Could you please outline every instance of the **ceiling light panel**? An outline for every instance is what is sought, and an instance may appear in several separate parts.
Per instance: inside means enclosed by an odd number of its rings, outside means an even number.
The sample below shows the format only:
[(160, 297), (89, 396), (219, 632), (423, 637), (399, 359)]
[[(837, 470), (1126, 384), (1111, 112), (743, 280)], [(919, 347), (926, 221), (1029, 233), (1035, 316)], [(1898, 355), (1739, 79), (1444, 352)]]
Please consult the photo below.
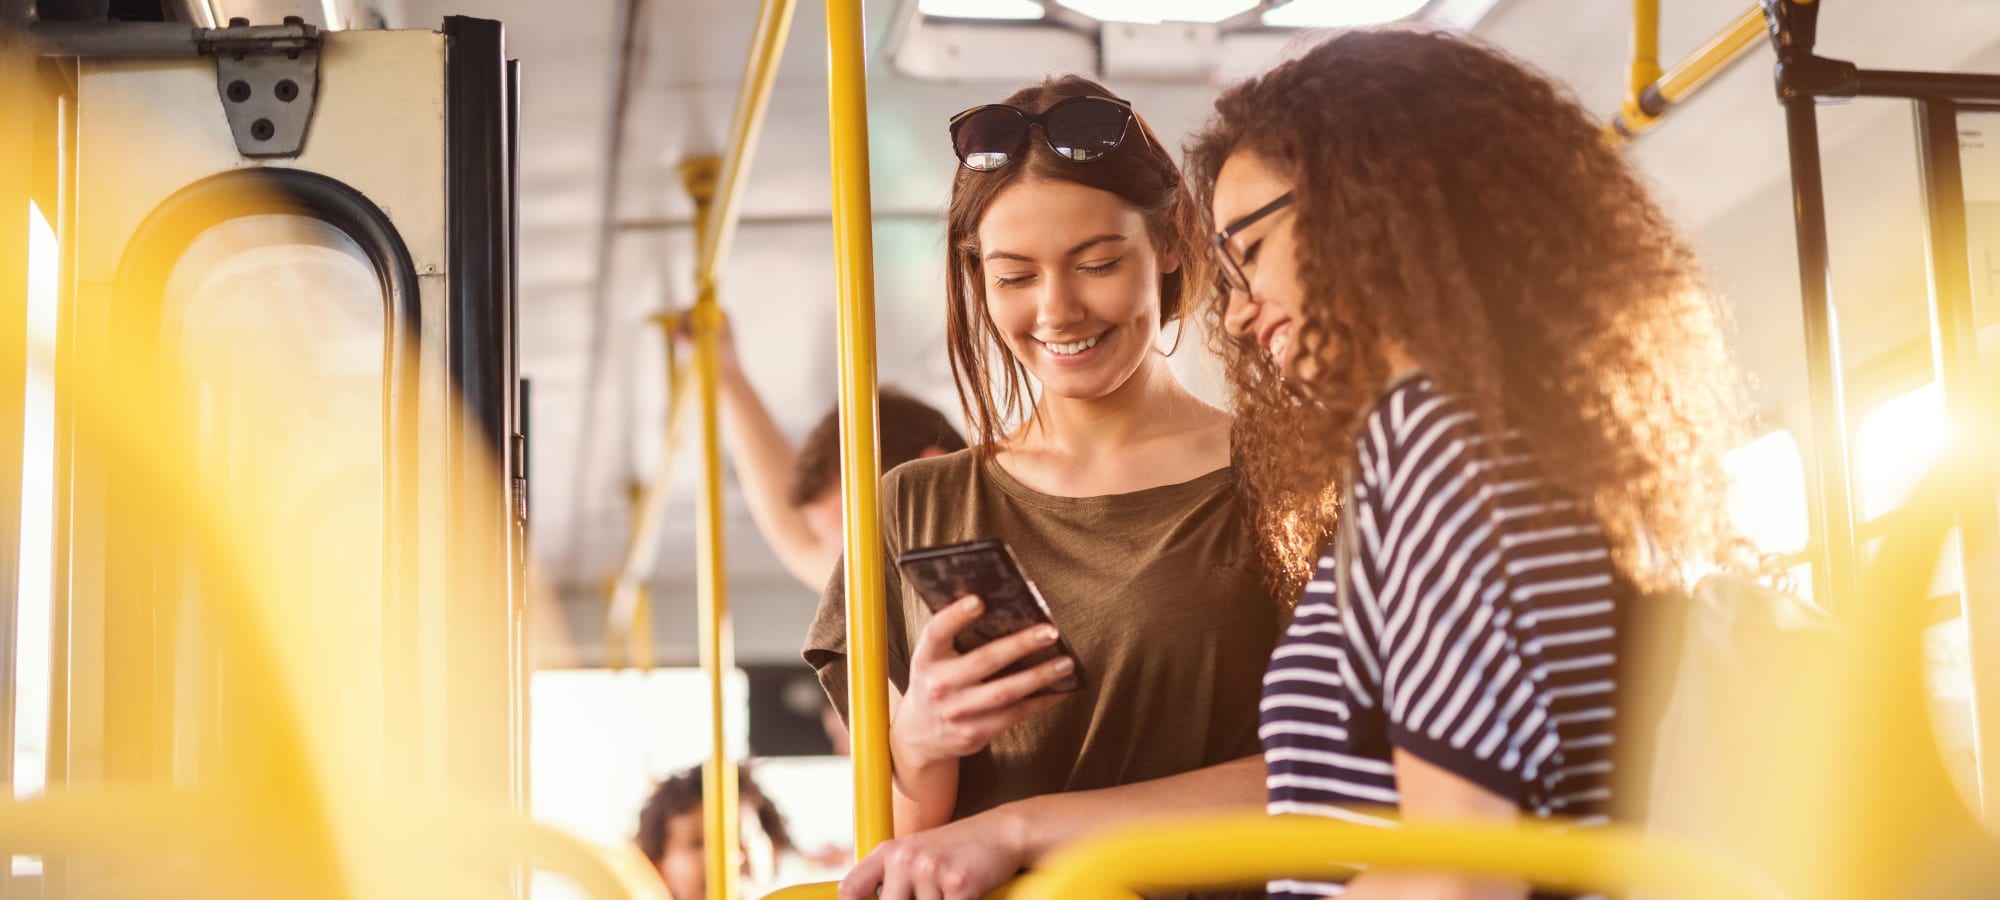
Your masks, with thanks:
[(924, 15), (945, 18), (1000, 20), (1037, 20), (1044, 17), (1045, 10), (1040, 0), (920, 0), (917, 10)]
[(1266, 27), (1295, 28), (1326, 28), (1363, 26), (1392, 22), (1410, 17), (1421, 12), (1431, 0), (1293, 0), (1263, 13), (1261, 20)]
[(1100, 21), (1145, 24), (1159, 24), (1167, 22), (1216, 23), (1250, 11), (1259, 6), (1259, 0), (1056, 0), (1060, 5)]

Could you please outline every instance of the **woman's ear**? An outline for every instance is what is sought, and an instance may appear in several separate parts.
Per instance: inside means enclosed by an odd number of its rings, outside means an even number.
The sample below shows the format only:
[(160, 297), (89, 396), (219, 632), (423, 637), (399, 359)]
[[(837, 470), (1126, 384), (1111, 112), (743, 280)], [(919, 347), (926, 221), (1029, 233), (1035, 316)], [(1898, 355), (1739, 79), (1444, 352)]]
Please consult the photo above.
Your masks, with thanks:
[(1181, 268), (1181, 259), (1177, 253), (1169, 249), (1161, 249), (1157, 257), (1160, 275), (1173, 274)]

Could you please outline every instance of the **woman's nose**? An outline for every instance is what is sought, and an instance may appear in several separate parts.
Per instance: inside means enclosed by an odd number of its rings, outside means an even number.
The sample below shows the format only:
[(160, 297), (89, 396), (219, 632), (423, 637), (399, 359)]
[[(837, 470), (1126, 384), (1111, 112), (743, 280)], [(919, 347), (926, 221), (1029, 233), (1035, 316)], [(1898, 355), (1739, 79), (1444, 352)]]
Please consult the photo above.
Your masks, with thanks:
[(1225, 288), (1228, 292), (1224, 321), (1225, 330), (1232, 338), (1242, 340), (1254, 338), (1255, 324), (1261, 309), (1261, 304), (1256, 301), (1248, 291), (1229, 286)]
[(1036, 311), (1036, 324), (1039, 329), (1050, 331), (1058, 331), (1066, 326), (1081, 322), (1086, 316), (1085, 309), (1072, 288), (1062, 279), (1050, 279), (1038, 299)]

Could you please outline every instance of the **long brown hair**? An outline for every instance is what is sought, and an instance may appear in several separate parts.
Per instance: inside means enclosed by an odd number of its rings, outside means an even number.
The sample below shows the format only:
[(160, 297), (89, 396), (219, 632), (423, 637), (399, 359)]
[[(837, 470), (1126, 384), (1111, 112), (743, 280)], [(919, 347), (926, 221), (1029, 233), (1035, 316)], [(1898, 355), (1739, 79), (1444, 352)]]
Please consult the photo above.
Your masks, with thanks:
[[(1161, 326), (1178, 321), (1182, 313), (1210, 283), (1210, 266), (1199, 207), (1193, 200), (1174, 161), (1145, 121), (1135, 113), (1134, 130), (1115, 150), (1098, 161), (1078, 162), (1062, 158), (1049, 149), (1037, 127), (1019, 158), (996, 171), (978, 172), (960, 167), (953, 182), (947, 217), (947, 332), (950, 362), (975, 450), (989, 450), (1019, 423), (1032, 402), (1029, 373), (1007, 348), (987, 311), (982, 255), (976, 231), (991, 201), (1005, 188), (1022, 180), (1063, 180), (1110, 193), (1143, 213), (1156, 250), (1178, 256), (1180, 268), (1159, 278)], [(1034, 115), (1065, 99), (1093, 96), (1121, 99), (1097, 82), (1075, 75), (1062, 75), (1019, 90), (1001, 102)]]
[[(1551, 81), (1494, 50), (1447, 34), (1387, 30), (1346, 32), (1220, 97), (1213, 122), (1190, 143), (1189, 175), (1206, 202), (1225, 158), (1246, 150), (1295, 179), (1297, 264), (1306, 306), (1293, 351), (1315, 361), (1307, 386), (1284, 381), (1255, 346), (1217, 338), (1237, 395), (1236, 454), (1274, 570), (1293, 583), (1308, 573), (1330, 532), (1332, 490), (1354, 454), (1357, 413), (1372, 406), (1390, 373), (1378, 350), (1385, 336), (1401, 343), (1439, 387), (1468, 402), (1486, 429), (1518, 432), (1554, 487), (1583, 502), (1606, 531), (1617, 567), (1644, 588), (1658, 587), (1683, 563), (1712, 561), (1726, 542), (1726, 481), (1719, 456), (1739, 426), (1741, 387), (1724, 345), (1726, 317), (1704, 290), (1695, 257), (1620, 154), (1603, 140), (1597, 120)], [(1204, 312), (1219, 337), (1224, 300)]]

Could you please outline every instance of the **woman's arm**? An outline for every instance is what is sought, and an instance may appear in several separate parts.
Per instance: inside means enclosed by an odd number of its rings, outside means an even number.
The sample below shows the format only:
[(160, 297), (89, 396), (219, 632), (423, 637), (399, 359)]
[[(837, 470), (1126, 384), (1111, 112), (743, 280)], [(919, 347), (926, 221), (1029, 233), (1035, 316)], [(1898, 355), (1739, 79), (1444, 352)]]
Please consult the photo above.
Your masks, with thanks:
[(1032, 865), (1054, 850), (1108, 828), (1157, 819), (1251, 807), (1261, 808), (1265, 799), (1265, 765), (1259, 754), (1167, 777), (1103, 789), (1044, 795), (1021, 800), (996, 809), (1010, 843), (1018, 847), (1022, 865)]
[(848, 873), (839, 887), (841, 900), (861, 900), (879, 893), (883, 898), (940, 897), (950, 900), (981, 897), (1060, 846), (1112, 827), (1180, 815), (1262, 806), (1264, 798), (1264, 767), (1261, 757), (1252, 756), (1173, 776), (1118, 787), (1029, 798), (932, 829), (884, 843)]
[(893, 725), (904, 699), (901, 692), (892, 683), (888, 688), (891, 720), (892, 802), (894, 834), (899, 837), (936, 827), (949, 821), (955, 807), (958, 782), (958, 758), (925, 762), (913, 758), (907, 749), (898, 755)]
[[(1398, 748), (1392, 754), (1404, 821), (1512, 822), (1519, 816), (1515, 803), (1422, 758)], [(1366, 872), (1352, 880), (1344, 897), (1348, 900), (1526, 900), (1530, 892), (1524, 884), (1473, 880), (1465, 877), (1419, 873)]]
[[(721, 383), (719, 392), (724, 423), (729, 432), (728, 446), (737, 479), (757, 529), (791, 575), (814, 591), (823, 588), (841, 553), (841, 546), (824, 544), (808, 526), (803, 512), (791, 504), (790, 494), (797, 462), (797, 449), (783, 433), (742, 370), (730, 326), (725, 319), (719, 337)], [(691, 345), (690, 316), (682, 315), (674, 337)]]
[(912, 654), (908, 697), (890, 685), (891, 714), (889, 740), (894, 778), (893, 819), (897, 835), (910, 834), (947, 823), (955, 812), (960, 758), (982, 750), (996, 736), (1064, 699), (1061, 695), (1036, 696), (1038, 691), (1067, 677), (1071, 660), (1063, 656), (1021, 672), (988, 680), (1004, 667), (1055, 642), (1055, 629), (1045, 626), (1023, 630), (962, 655), (954, 650), (954, 637), (979, 619), (984, 605), (978, 597), (966, 597), (936, 613), (921, 632)]
[(808, 526), (803, 512), (791, 503), (790, 491), (797, 464), (797, 450), (782, 432), (741, 369), (733, 351), (724, 355), (721, 401), (732, 440), (729, 445), (737, 477), (750, 512), (759, 531), (792, 576), (815, 591), (823, 587), (840, 554), (841, 546), (824, 544)]

